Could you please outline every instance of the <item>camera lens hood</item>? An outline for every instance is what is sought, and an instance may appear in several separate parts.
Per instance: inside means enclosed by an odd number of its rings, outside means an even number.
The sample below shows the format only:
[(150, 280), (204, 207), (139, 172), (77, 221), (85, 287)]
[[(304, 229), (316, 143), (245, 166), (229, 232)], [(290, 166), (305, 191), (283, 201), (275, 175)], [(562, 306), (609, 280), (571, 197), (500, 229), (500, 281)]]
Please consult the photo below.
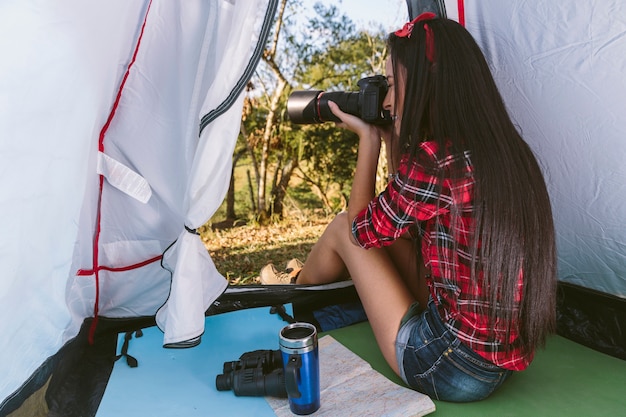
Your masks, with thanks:
[(287, 104), (287, 113), (292, 123), (299, 124), (307, 124), (320, 123), (319, 117), (318, 98), (324, 91), (318, 90), (302, 90), (300, 91), (294, 91), (289, 97)]

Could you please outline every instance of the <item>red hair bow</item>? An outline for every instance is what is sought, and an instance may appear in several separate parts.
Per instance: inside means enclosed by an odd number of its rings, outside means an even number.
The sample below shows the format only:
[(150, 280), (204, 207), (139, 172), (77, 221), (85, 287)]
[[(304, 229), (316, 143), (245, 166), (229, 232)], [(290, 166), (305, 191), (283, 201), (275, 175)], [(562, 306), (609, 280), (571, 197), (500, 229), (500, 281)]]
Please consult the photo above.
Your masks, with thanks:
[[(402, 29), (395, 31), (394, 34), (399, 37), (403, 37), (410, 38), (414, 27), (418, 22), (423, 21), (431, 20), (437, 17), (433, 12), (424, 12), (411, 21), (405, 24)], [(426, 24), (424, 24), (424, 28), (426, 32), (426, 55), (429, 61), (434, 63), (434, 55), (435, 51), (434, 42), (434, 37), (432, 33), (431, 28)]]

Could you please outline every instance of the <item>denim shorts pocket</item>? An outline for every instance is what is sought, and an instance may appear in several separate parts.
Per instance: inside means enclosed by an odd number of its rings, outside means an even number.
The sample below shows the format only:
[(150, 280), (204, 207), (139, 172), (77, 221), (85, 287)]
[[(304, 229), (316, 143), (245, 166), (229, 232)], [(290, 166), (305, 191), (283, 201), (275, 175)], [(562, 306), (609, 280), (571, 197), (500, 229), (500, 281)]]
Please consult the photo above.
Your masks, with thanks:
[(461, 344), (460, 340), (451, 334), (451, 332), (438, 323), (429, 323), (430, 318), (427, 313), (411, 323), (410, 335), (403, 348), (401, 365), (404, 379), (411, 388), (428, 395), (435, 399), (457, 402), (475, 401), (485, 398), (498, 388), (511, 372), (500, 368), (483, 359), (469, 348)]
[(405, 370), (411, 370), (407, 375), (409, 384), (419, 391), (423, 392), (430, 391), (431, 380), (429, 376), (433, 373), (437, 371), (438, 366), (444, 358), (444, 354), (448, 351), (449, 342), (442, 336), (435, 335), (426, 321), (422, 320), (414, 329), (411, 345), (407, 347), (405, 354), (404, 363)]
[(490, 364), (480, 359), (477, 359), (475, 354), (468, 354), (467, 349), (461, 346), (456, 346), (448, 353), (448, 357), (450, 364), (456, 367), (463, 373), (487, 384), (497, 383), (500, 379), (504, 370), (492, 364)]

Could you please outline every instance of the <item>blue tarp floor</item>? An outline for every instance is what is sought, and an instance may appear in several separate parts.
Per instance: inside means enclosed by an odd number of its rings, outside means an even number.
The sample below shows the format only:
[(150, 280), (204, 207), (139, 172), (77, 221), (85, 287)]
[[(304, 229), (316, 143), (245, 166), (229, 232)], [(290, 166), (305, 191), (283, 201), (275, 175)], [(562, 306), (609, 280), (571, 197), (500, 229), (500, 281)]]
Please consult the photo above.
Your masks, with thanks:
[[(156, 327), (144, 329), (142, 337), (131, 339), (129, 353), (139, 361), (138, 368), (130, 368), (123, 359), (117, 360), (96, 417), (143, 416), (157, 417), (230, 416), (275, 416), (274, 412), (263, 397), (236, 397), (232, 391), (216, 391), (215, 377), (222, 372), (224, 362), (237, 360), (242, 353), (259, 349), (278, 349), (278, 333), (286, 323), (276, 315), (271, 315), (267, 307), (239, 311), (207, 317), (202, 343), (198, 346), (190, 349), (162, 349), (163, 333)], [(118, 350), (122, 345), (124, 335), (119, 335)]]

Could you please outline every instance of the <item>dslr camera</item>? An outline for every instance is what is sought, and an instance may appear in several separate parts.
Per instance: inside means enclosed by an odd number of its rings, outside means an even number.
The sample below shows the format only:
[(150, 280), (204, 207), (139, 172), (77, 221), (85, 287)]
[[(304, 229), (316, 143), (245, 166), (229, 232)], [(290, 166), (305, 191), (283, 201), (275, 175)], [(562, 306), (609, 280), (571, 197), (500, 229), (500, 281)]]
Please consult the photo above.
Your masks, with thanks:
[(383, 109), (382, 105), (389, 87), (385, 76), (377, 75), (358, 80), (359, 92), (326, 92), (319, 90), (305, 90), (295, 91), (288, 97), (287, 110), (289, 118), (294, 124), (317, 124), (329, 121), (340, 122), (338, 118), (333, 114), (328, 106), (328, 101), (334, 101), (343, 112), (356, 116), (369, 123), (381, 125), (389, 124), (392, 120), (389, 111)]

